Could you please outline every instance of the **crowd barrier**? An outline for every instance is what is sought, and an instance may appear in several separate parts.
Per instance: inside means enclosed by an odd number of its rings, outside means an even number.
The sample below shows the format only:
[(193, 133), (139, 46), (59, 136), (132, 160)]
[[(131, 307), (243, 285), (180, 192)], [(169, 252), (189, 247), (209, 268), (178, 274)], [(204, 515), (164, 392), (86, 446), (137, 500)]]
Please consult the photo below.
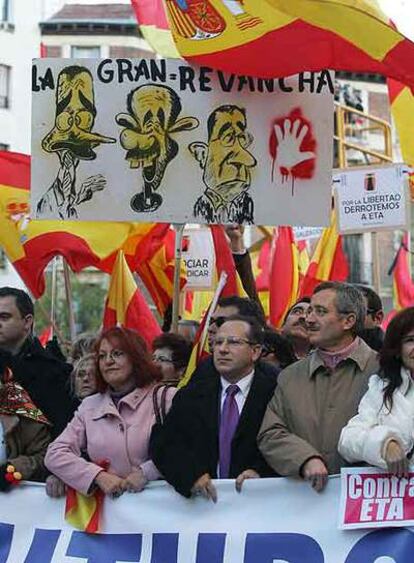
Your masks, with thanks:
[(410, 529), (401, 528), (368, 530), (338, 530), (340, 487), (340, 477), (330, 477), (326, 490), (320, 494), (314, 492), (307, 483), (291, 479), (266, 479), (245, 482), (242, 494), (236, 493), (233, 480), (216, 481), (218, 493), (217, 505), (202, 498), (184, 499), (163, 482), (152, 483), (144, 492), (137, 494), (125, 494), (118, 499), (105, 499), (101, 534), (89, 535), (69, 527), (64, 520), (64, 499), (48, 499), (43, 485), (22, 484), (7, 494), (0, 493), (0, 563), (116, 563), (121, 561), (143, 563), (382, 563), (414, 563), (414, 535)]

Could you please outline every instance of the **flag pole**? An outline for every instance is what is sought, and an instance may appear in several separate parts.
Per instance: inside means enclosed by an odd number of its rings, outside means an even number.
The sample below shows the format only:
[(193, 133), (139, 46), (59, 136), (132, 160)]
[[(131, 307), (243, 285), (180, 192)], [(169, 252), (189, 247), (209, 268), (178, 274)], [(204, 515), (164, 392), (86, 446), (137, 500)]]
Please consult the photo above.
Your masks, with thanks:
[(72, 345), (76, 337), (76, 329), (74, 312), (73, 305), (72, 291), (70, 277), (69, 267), (65, 259), (62, 257), (63, 263), (63, 268), (65, 287), (65, 291), (68, 308), (70, 337), (71, 343)]
[(180, 287), (182, 248), (182, 241), (185, 224), (172, 224), (175, 232), (175, 256), (174, 279), (173, 291), (172, 312), (171, 332), (177, 332), (178, 328), (178, 324), (180, 307)]
[(57, 276), (57, 257), (53, 257), (52, 269), (51, 292), (51, 306), (50, 310), (51, 330), (51, 337), (55, 336), (54, 335), (55, 325), (55, 320), (56, 298)]

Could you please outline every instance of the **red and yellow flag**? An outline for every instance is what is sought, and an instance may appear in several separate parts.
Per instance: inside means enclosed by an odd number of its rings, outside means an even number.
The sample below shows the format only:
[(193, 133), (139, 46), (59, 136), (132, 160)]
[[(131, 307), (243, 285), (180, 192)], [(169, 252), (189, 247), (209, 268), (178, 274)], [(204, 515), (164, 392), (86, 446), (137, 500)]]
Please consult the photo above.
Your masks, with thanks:
[(277, 328), (281, 327), (287, 312), (296, 301), (298, 296), (299, 288), (299, 277), (298, 250), (295, 241), (292, 227), (288, 226), (282, 226), (275, 229), (272, 253), (272, 261), (270, 273), (270, 321), (273, 326)]
[(73, 527), (87, 533), (95, 533), (99, 532), (99, 527), (104, 499), (104, 493), (98, 489), (90, 496), (83, 495), (69, 486), (66, 493), (65, 520)]
[(408, 233), (405, 233), (401, 242), (400, 248), (398, 249), (397, 254), (389, 272), (393, 277), (393, 306), (395, 311), (399, 311), (407, 307), (414, 305), (414, 283), (411, 276), (410, 259), (408, 248)]
[(145, 39), (156, 53), (163, 57), (174, 58), (179, 58), (179, 54), (175, 45), (169, 26), (164, 5), (163, 0), (131, 0), (132, 6), (135, 12), (139, 27)]
[(342, 243), (342, 236), (338, 233), (336, 216), (335, 212), (332, 212), (331, 223), (330, 227), (324, 229), (316, 247), (307, 271), (301, 283), (300, 290), (300, 296), (308, 296), (312, 295), (314, 288), (320, 283), (324, 281), (347, 281), (349, 271), (348, 262), (343, 250)]
[(118, 253), (112, 274), (105, 307), (103, 323), (104, 329), (119, 325), (132, 329), (139, 333), (144, 339), (150, 349), (153, 339), (161, 333), (160, 328), (149, 307), (138, 288), (126, 261), (123, 251), (121, 249)]
[[(375, 0), (166, 0), (170, 24), (177, 47), (181, 55), (189, 61), (219, 69), (232, 73), (269, 78), (288, 76), (299, 72), (326, 69), (373, 72), (392, 77), (414, 87), (414, 45), (393, 27), (389, 19), (380, 9)], [(271, 57), (262, 55), (271, 52)]]

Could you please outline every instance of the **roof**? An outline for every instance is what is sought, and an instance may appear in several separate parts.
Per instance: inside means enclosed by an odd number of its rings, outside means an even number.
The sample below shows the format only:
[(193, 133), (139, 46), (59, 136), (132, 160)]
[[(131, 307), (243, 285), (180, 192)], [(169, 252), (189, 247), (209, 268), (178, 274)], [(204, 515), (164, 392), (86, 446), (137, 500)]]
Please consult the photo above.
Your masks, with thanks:
[(48, 21), (52, 23), (58, 21), (90, 21), (125, 21), (123, 22), (132, 21), (136, 22), (135, 14), (131, 4), (107, 4), (104, 3), (100, 4), (65, 4), (62, 9), (55, 13)]

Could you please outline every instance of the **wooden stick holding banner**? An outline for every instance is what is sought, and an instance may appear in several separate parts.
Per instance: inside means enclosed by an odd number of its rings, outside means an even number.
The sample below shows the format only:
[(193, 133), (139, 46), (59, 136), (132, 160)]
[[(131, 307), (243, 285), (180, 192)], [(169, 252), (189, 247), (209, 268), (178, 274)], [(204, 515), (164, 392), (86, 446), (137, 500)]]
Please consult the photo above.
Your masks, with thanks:
[(51, 292), (51, 307), (50, 311), (51, 327), (51, 339), (54, 334), (55, 318), (56, 300), (57, 278), (57, 262), (58, 258), (54, 256), (52, 263), (52, 269)]
[(72, 291), (71, 287), (69, 266), (64, 258), (62, 258), (63, 262), (63, 267), (65, 286), (65, 290), (66, 298), (68, 306), (69, 324), (70, 336), (71, 343), (72, 345), (76, 337), (76, 328), (74, 312), (73, 306)]
[(172, 319), (171, 328), (172, 332), (177, 332), (178, 328), (178, 324), (180, 307), (180, 287), (181, 269), (182, 247), (183, 232), (186, 224), (172, 224), (175, 231), (175, 256), (174, 279), (173, 291), (172, 312)]

